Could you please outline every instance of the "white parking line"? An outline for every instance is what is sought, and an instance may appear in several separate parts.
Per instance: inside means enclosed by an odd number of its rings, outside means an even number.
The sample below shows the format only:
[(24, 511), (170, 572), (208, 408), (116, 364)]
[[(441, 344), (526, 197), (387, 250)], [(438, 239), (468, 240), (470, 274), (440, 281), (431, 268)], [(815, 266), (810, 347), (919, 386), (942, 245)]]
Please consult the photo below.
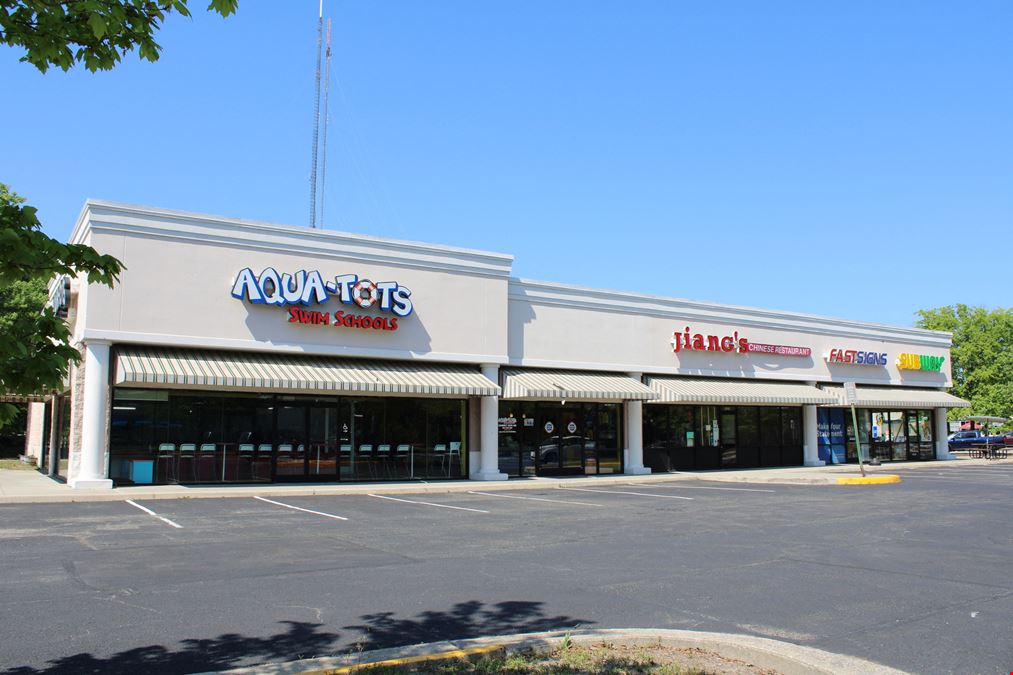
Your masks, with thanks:
[[(651, 484), (650, 487), (655, 488), (655, 487), (681, 489), (701, 489), (718, 490), (759, 492), (772, 493), (776, 492), (775, 490), (763, 489), (741, 488), (722, 487), (702, 486), (674, 485), (668, 484)], [(627, 484), (628, 486), (635, 487), (639, 487), (639, 484)]]
[(496, 497), (548, 502), (572, 505), (591, 506), (601, 506), (601, 504), (580, 502), (575, 501), (557, 500), (547, 498), (527, 497), (475, 491), (469, 491), (468, 494), (480, 495)]
[(347, 518), (333, 514), (307, 509), (280, 502), (268, 499), (258, 496), (254, 496), (255, 499), (268, 503), (291, 509), (344, 521), (348, 520)]
[(688, 500), (692, 500), (695, 498), (671, 495), (660, 495), (649, 493), (593, 489), (581, 488), (573, 488), (559, 487), (556, 489), (565, 490), (591, 492), (610, 494), (620, 494), (650, 497), (675, 499)]
[(388, 500), (420, 505), (426, 505), (436, 507), (475, 512), (487, 514), (491, 512), (483, 510), (427, 502), (402, 499), (386, 496), (374, 494), (370, 494), (367, 496)]
[(182, 529), (182, 526), (165, 517), (159, 515), (153, 511), (129, 499), (125, 502), (131, 505), (160, 520), (175, 528)]

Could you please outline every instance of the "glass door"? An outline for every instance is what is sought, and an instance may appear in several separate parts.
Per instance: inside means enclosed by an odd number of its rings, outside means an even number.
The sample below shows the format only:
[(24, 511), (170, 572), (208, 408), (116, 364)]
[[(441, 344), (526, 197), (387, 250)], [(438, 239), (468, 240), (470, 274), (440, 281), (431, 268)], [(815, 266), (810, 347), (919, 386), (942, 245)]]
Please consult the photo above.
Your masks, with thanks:
[(539, 475), (583, 474), (584, 458), (583, 423), (580, 404), (566, 406), (562, 404), (540, 403), (537, 408), (535, 433), (537, 438), (536, 471)]
[(306, 457), (306, 475), (312, 480), (326, 481), (337, 480), (339, 449), (339, 413), (338, 406), (334, 404), (312, 404), (308, 410), (308, 441)]

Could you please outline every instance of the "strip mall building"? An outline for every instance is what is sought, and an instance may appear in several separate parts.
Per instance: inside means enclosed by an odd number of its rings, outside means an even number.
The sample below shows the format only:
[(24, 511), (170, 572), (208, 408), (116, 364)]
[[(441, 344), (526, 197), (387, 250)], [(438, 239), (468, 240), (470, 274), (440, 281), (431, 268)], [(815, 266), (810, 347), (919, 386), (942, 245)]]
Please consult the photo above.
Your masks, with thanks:
[(30, 406), (28, 446), (51, 474), (77, 487), (164, 483), (232, 483), (460, 478), (498, 480), (513, 476), (629, 473), (855, 462), (855, 430), (845, 409), (844, 382), (857, 382), (858, 436), (874, 457), (889, 460), (947, 458), (945, 409), (967, 405), (949, 394), (951, 337), (947, 333), (512, 278), (510, 255), (95, 201), (87, 202), (71, 238), (119, 258), (127, 267), (114, 289), (62, 279), (51, 286), (51, 303), (66, 312), (83, 359), (70, 373), (65, 393)]

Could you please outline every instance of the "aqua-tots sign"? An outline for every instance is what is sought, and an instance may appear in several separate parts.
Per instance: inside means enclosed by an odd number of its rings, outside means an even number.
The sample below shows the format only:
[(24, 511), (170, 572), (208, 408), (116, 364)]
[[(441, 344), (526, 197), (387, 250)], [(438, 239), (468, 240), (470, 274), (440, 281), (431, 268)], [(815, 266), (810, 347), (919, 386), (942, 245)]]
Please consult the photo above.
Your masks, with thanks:
[(280, 273), (269, 267), (257, 275), (248, 267), (239, 272), (231, 290), (231, 296), (254, 304), (283, 305), (299, 305), (324, 304), (334, 297), (346, 305), (354, 305), (363, 309), (374, 307), (384, 312), (390, 312), (399, 317), (406, 317), (413, 313), (411, 290), (395, 281), (384, 281), (376, 282), (351, 274), (339, 275), (325, 281), (320, 272), (300, 270), (294, 273)]

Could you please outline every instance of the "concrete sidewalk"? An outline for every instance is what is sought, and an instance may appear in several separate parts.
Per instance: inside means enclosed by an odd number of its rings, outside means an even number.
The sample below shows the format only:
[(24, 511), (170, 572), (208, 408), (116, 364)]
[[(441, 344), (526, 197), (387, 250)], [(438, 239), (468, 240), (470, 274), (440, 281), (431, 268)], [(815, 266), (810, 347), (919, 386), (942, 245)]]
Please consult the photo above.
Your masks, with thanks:
[[(76, 490), (37, 471), (27, 470), (0, 470), (0, 504), (29, 503), (58, 503), (136, 499), (144, 500), (265, 496), (282, 496), (435, 493), (531, 489), (539, 490), (584, 485), (600, 486), (637, 484), (648, 485), (655, 482), (688, 481), (700, 480), (726, 482), (813, 485), (835, 485), (839, 477), (860, 475), (857, 465), (822, 466), (665, 473), (635, 476), (619, 475), (610, 476), (517, 478), (499, 482), (484, 482), (465, 480), (394, 482), (231, 485), (170, 485), (117, 487), (111, 490)], [(1013, 464), (1013, 460), (977, 460), (961, 458), (951, 461), (909, 462), (865, 468), (869, 475), (886, 474), (899, 470), (922, 469), (949, 469), (961, 467)]]

